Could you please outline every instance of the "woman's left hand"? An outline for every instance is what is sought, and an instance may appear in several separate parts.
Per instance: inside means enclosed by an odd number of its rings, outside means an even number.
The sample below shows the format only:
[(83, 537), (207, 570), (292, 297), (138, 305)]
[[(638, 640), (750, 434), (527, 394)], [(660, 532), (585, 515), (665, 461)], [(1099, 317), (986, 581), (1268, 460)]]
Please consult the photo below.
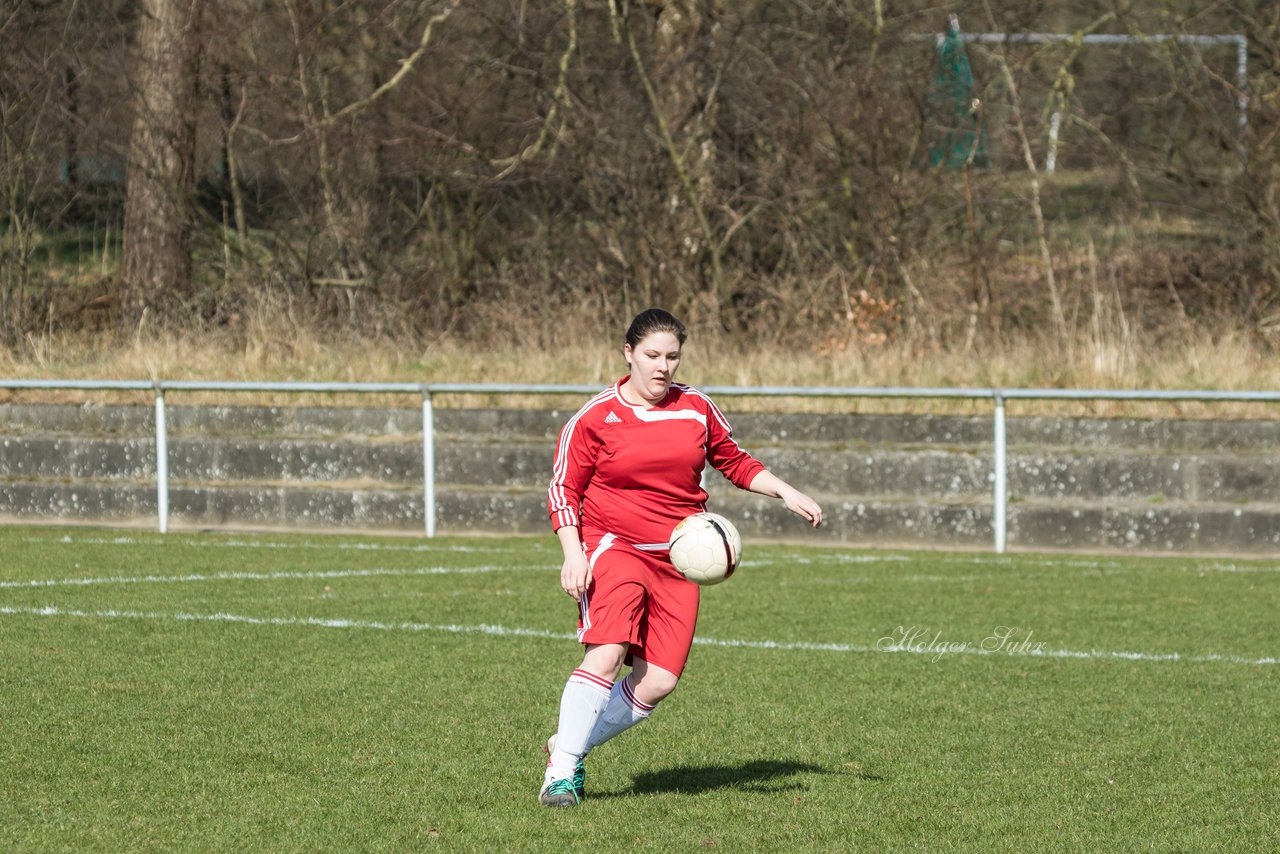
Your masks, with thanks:
[(823, 514), (820, 505), (806, 494), (800, 492), (766, 469), (762, 469), (752, 480), (748, 487), (749, 490), (758, 494), (776, 497), (783, 501), (788, 510), (805, 519), (816, 529), (822, 524)]
[(781, 490), (780, 497), (787, 509), (807, 520), (815, 528), (819, 527), (823, 520), (822, 508), (815, 500), (793, 488)]

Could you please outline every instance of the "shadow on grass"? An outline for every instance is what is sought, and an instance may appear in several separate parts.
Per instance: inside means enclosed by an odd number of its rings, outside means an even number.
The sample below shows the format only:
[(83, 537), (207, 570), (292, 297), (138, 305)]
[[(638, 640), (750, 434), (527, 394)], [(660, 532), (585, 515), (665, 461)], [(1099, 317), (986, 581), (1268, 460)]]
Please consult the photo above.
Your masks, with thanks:
[[(799, 781), (785, 779), (801, 773), (836, 774), (823, 766), (792, 761), (764, 760), (753, 760), (736, 765), (683, 766), (639, 774), (635, 776), (630, 790), (593, 794), (592, 798), (625, 797), (641, 794), (664, 793), (696, 794), (723, 788), (736, 788), (744, 791), (770, 793), (805, 790), (809, 786)], [(859, 772), (855, 777), (868, 781), (881, 781), (883, 777)]]

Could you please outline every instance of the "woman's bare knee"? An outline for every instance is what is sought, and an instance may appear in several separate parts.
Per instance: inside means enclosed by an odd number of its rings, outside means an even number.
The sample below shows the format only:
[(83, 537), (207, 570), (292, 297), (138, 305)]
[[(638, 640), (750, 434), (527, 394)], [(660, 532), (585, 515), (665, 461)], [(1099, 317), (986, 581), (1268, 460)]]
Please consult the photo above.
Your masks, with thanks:
[(600, 644), (588, 646), (583, 659), (582, 668), (594, 674), (611, 680), (615, 679), (624, 662), (627, 651), (627, 644)]
[(640, 659), (635, 659), (631, 676), (631, 686), (638, 699), (647, 704), (655, 704), (674, 691), (679, 681), (679, 675), (663, 668)]

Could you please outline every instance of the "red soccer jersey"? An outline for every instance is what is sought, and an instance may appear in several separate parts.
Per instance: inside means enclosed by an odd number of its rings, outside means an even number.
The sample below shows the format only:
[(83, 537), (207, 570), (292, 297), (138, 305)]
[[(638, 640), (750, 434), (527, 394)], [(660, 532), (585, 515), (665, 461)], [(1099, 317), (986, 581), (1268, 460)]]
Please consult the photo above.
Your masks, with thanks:
[(686, 516), (704, 510), (707, 494), (701, 485), (701, 476), (707, 462), (744, 490), (765, 466), (736, 444), (727, 420), (709, 397), (688, 386), (674, 383), (661, 403), (649, 409), (628, 403), (619, 391), (626, 377), (593, 398), (564, 425), (557, 443), (547, 505), (554, 528), (575, 525), (584, 530), (584, 541), (610, 532), (635, 546), (664, 549), (675, 525)]

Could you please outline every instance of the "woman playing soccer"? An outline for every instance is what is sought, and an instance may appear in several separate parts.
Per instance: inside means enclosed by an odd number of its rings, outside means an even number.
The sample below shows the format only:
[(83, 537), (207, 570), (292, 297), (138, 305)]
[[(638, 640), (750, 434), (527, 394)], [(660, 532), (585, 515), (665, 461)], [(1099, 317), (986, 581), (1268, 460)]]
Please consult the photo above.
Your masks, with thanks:
[[(626, 334), (623, 351), (630, 373), (592, 399), (565, 424), (557, 443), (548, 498), (549, 513), (564, 553), (561, 587), (579, 603), (578, 639), (586, 647), (582, 663), (569, 678), (562, 695), (557, 733), (547, 741), (548, 761), (539, 801), (547, 806), (574, 806), (583, 798), (583, 761), (589, 750), (649, 717), (658, 703), (675, 689), (694, 637), (700, 588), (686, 579), (668, 561), (667, 543), (673, 527), (686, 516), (705, 510), (706, 493), (700, 480), (707, 462), (740, 488), (782, 500), (787, 508), (816, 527), (822, 523), (821, 506), (774, 475), (737, 444), (723, 415), (708, 397), (689, 386), (673, 383), (686, 334), (682, 323), (662, 309), (649, 309), (636, 316)], [(616, 679), (624, 663), (632, 668), (627, 676)]]

